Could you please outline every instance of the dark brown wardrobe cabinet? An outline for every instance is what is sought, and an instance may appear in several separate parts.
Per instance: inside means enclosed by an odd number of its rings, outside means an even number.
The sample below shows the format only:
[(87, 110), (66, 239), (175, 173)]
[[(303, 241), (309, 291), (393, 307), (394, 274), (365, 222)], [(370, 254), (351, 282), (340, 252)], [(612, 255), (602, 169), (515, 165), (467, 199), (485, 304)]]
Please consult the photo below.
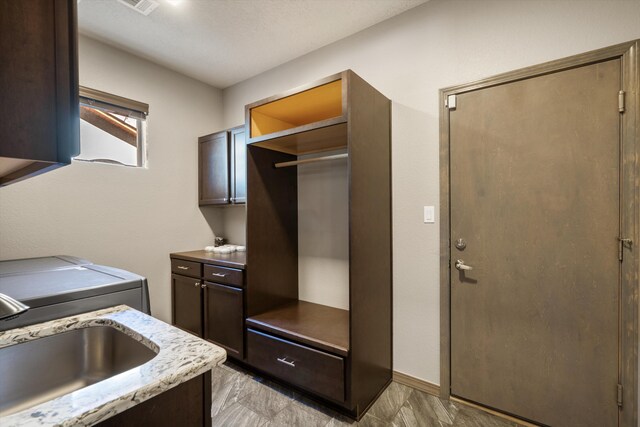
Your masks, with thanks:
[(0, 187), (52, 170), (70, 163), (72, 158), (79, 154), (79, 117), (76, 0), (31, 0), (27, 1), (0, 1), (0, 143)]
[(244, 356), (244, 288), (245, 284), (244, 273), (244, 253), (217, 256), (201, 251), (171, 253), (172, 324), (225, 348), (229, 356), (242, 360)]
[(198, 138), (199, 148), (199, 205), (218, 205), (241, 204), (246, 203), (246, 147), (244, 133), (244, 126), (234, 128), (204, 136)]
[[(303, 390), (357, 419), (361, 417), (392, 379), (392, 355), (391, 174), (390, 101), (351, 70), (246, 106), (248, 204), (247, 211), (246, 361), (250, 366)], [(342, 159), (348, 179), (348, 262), (348, 310), (299, 300), (299, 216), (306, 212), (298, 206), (298, 164), (330, 161)]]

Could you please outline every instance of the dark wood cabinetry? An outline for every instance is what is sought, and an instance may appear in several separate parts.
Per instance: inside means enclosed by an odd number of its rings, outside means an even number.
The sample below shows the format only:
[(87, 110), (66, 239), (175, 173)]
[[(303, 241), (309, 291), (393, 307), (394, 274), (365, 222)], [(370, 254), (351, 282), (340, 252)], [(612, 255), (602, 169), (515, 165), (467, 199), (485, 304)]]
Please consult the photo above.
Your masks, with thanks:
[(205, 205), (228, 204), (230, 199), (229, 182), (229, 138), (227, 130), (199, 138), (199, 205)]
[(257, 331), (249, 329), (247, 333), (248, 346), (251, 350), (248, 355), (248, 363), (259, 369), (293, 384), (297, 386), (318, 394), (325, 398), (338, 402), (343, 403), (345, 399), (344, 364), (344, 358)]
[(198, 279), (172, 274), (172, 299), (173, 305), (172, 309), (173, 319), (173, 324), (196, 335), (201, 336), (203, 331), (202, 322), (202, 294), (201, 281)]
[[(391, 380), (391, 308), (392, 286), (391, 259), (391, 178), (390, 101), (352, 71), (346, 71), (316, 82), (246, 106), (247, 158), (247, 278), (246, 293), (247, 361), (251, 366), (334, 403), (358, 420)], [(299, 216), (306, 212), (299, 209), (298, 164), (345, 159), (348, 190), (348, 310), (299, 300)], [(325, 157), (316, 153), (333, 152)]]
[(246, 149), (244, 135), (244, 126), (231, 129), (200, 137), (198, 141), (199, 145), (199, 205), (218, 205), (241, 204), (246, 202)]
[(244, 357), (243, 332), (244, 323), (243, 308), (243, 290), (232, 287), (209, 282), (205, 282), (204, 295), (204, 338), (222, 346), (227, 350), (228, 354), (240, 359)]
[(171, 254), (172, 282), (172, 324), (225, 348), (229, 356), (240, 360), (244, 358), (244, 288), (245, 283), (244, 272), (244, 254), (239, 253), (219, 256), (201, 251)]
[(31, 0), (27, 1), (0, 1), (0, 8), (0, 109), (0, 186), (7, 185), (42, 173), (70, 163), (71, 158), (79, 154), (79, 119), (76, 0)]
[(231, 177), (230, 181), (231, 189), (231, 202), (237, 204), (246, 203), (246, 146), (244, 125), (230, 130), (230, 144), (232, 148), (231, 153)]
[(105, 427), (138, 427), (142, 426), (165, 427), (183, 426), (198, 427), (211, 427), (212, 420), (210, 415), (212, 398), (211, 389), (211, 370), (204, 374), (200, 375), (114, 416), (98, 423), (96, 426)]

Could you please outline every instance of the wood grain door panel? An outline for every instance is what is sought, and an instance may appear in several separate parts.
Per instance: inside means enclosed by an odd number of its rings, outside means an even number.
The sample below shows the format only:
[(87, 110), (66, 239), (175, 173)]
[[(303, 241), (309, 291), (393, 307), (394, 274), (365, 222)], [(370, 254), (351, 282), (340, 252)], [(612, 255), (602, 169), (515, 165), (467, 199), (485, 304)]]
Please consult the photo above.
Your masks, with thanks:
[(208, 282), (205, 282), (205, 315), (204, 319), (205, 327), (205, 339), (209, 340), (225, 348), (229, 355), (241, 359), (244, 357), (244, 342), (243, 291), (241, 289)]
[(201, 280), (172, 274), (172, 324), (193, 333), (198, 336), (203, 337), (202, 320), (202, 295)]
[(244, 126), (232, 129), (230, 132), (230, 138), (232, 150), (232, 159), (231, 190), (231, 199), (233, 203), (238, 204), (246, 203), (246, 197), (247, 155)]
[[(617, 96), (621, 86), (621, 61), (612, 60), (457, 95), (457, 107), (450, 111), (451, 227), (451, 394), (534, 421), (555, 426), (616, 426), (619, 420), (615, 393), (618, 376), (619, 259), (620, 207), (619, 193), (620, 135)], [(474, 268), (464, 273), (455, 269), (457, 258)], [(459, 237), (467, 241), (464, 251), (453, 246)]]
[(208, 136), (199, 138), (199, 205), (205, 205), (228, 204), (230, 200), (229, 165), (229, 142), (227, 130)]

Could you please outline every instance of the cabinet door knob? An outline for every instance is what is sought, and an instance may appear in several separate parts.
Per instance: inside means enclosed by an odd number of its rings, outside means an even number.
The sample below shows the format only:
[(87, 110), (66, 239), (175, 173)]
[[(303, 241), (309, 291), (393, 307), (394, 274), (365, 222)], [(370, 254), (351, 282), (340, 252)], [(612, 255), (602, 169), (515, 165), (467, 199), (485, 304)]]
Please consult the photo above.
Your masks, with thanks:
[(201, 286), (201, 288), (205, 289), (207, 287), (206, 284), (203, 283)]
[(195, 282), (194, 286), (195, 284), (195, 287), (199, 287), (200, 285), (200, 283), (199, 282)]

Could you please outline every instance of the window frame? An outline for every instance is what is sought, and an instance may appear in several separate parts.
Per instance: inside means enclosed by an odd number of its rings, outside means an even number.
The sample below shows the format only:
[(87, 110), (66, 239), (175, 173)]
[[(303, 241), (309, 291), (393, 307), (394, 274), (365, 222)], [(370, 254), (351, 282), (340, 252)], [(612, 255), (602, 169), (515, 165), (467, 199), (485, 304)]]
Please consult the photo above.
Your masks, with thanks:
[[(129, 167), (146, 167), (146, 122), (149, 111), (149, 105), (144, 103), (95, 89), (83, 86), (79, 86), (79, 102), (80, 106), (84, 106), (103, 111), (115, 113), (122, 116), (134, 118), (141, 123), (137, 128), (136, 155), (137, 157), (135, 166), (122, 163), (116, 160), (106, 159), (94, 159), (96, 160), (73, 158), (77, 161), (116, 164)], [(82, 153), (82, 139), (80, 142), (80, 156)]]

